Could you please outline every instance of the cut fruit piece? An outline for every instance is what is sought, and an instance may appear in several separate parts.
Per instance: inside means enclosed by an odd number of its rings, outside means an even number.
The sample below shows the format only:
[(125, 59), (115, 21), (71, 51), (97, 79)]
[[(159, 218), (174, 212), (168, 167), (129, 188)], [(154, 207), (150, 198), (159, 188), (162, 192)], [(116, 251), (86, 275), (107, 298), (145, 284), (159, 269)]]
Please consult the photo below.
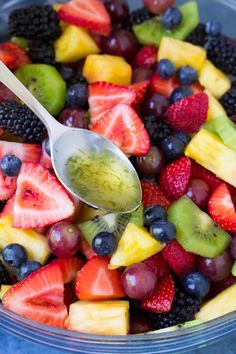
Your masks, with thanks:
[(11, 285), (1, 285), (0, 292), (0, 300), (2, 301), (4, 295), (11, 287)]
[(179, 86), (179, 84), (174, 77), (167, 80), (162, 78), (157, 74), (159, 73), (154, 73), (151, 80), (150, 89), (152, 91), (162, 95), (166, 97), (167, 98), (169, 98), (174, 90), (175, 89)]
[(203, 91), (208, 95), (209, 103), (209, 107), (208, 112), (207, 121), (210, 121), (215, 119), (221, 116), (227, 115), (223, 107), (219, 101), (207, 90)]
[(135, 93), (136, 94), (136, 98), (134, 102), (134, 105), (139, 104), (143, 100), (148, 88), (149, 84), (150, 84), (150, 80), (147, 80), (145, 81), (133, 83), (130, 87)]
[(109, 258), (105, 257), (101, 257), (95, 256), (86, 263), (83, 267), (78, 273), (76, 279), (76, 283), (75, 288), (77, 297), (82, 300), (87, 300), (91, 301), (98, 300), (104, 300), (117, 299), (122, 298), (126, 296), (121, 283), (121, 273), (117, 270), (112, 270), (108, 269), (109, 262)]
[(86, 30), (72, 25), (68, 25), (65, 29), (61, 36), (55, 43), (55, 57), (56, 61), (60, 63), (75, 62), (81, 59), (86, 57), (91, 54), (98, 54), (100, 50), (93, 39)]
[(49, 156), (45, 150), (46, 149), (42, 149), (42, 154), (40, 158), (40, 161), (39, 161), (42, 166), (48, 169), (52, 169), (53, 168), (52, 161), (51, 157)]
[(70, 283), (72, 281), (76, 278), (77, 273), (81, 268), (84, 262), (79, 258), (77, 257), (72, 257), (70, 258), (58, 258), (51, 262), (51, 264), (55, 264), (59, 266), (62, 273), (63, 279), (64, 284)]
[(105, 214), (109, 213), (103, 210), (93, 208), (85, 204), (82, 207), (81, 211), (78, 217), (77, 222), (79, 224), (83, 223), (87, 221), (92, 220), (97, 216), (107, 215)]
[(161, 251), (165, 246), (165, 245), (155, 240), (145, 228), (137, 226), (133, 224), (129, 223), (126, 228), (120, 240), (116, 251), (113, 255), (110, 261), (109, 268), (114, 269), (124, 266), (128, 266), (142, 261)]
[(69, 316), (66, 322), (66, 328), (70, 330), (75, 331), (82, 333), (96, 334), (101, 335), (127, 335), (129, 331), (129, 301), (104, 301), (94, 302), (82, 301), (78, 301), (70, 306), (69, 312)]
[(6, 177), (0, 169), (0, 201), (7, 200), (13, 196), (16, 190), (17, 177)]
[(197, 26), (199, 22), (199, 17), (198, 6), (195, 1), (191, 1), (179, 6), (179, 10), (182, 12), (183, 18), (180, 25), (175, 29), (169, 31), (165, 29), (161, 22), (161, 17), (156, 17), (150, 20), (144, 22), (138, 25), (133, 26), (133, 31), (139, 43), (143, 45), (150, 45), (148, 44), (160, 45), (161, 40), (163, 36), (168, 37), (172, 37), (181, 40), (185, 40), (188, 36)]
[(236, 310), (236, 303), (235, 299), (236, 295), (236, 284), (231, 286), (209, 301), (202, 306), (200, 311), (196, 314), (196, 319), (199, 320), (206, 322), (220, 317)]
[(13, 217), (14, 202), (15, 196), (14, 194), (10, 199), (8, 199), (7, 203), (5, 205), (0, 214), (0, 218), (4, 216), (11, 216)]
[(17, 187), (14, 205), (14, 227), (23, 228), (35, 228), (49, 225), (69, 217), (74, 214), (74, 206), (64, 189), (55, 176), (53, 175), (46, 169), (39, 164), (35, 163), (23, 163), (17, 181)]
[(142, 193), (142, 198), (143, 206), (146, 208), (150, 206), (157, 205), (161, 206), (167, 209), (171, 204), (171, 200), (166, 196), (157, 183), (152, 181), (147, 180), (143, 180), (141, 181)]
[(200, 84), (206, 88), (214, 97), (218, 99), (224, 95), (230, 88), (231, 86), (231, 82), (229, 78), (221, 71), (217, 68), (208, 60), (206, 60), (204, 64), (201, 68), (199, 75), (199, 80)]
[(185, 154), (189, 157), (195, 160), (196, 162), (212, 172), (218, 177), (232, 185), (236, 188), (236, 152), (230, 149), (215, 135), (211, 133), (204, 129), (201, 129), (192, 139), (185, 151)]
[(18, 69), (15, 73), (17, 77), (29, 90), (40, 102), (51, 114), (57, 116), (63, 108), (65, 104), (66, 88), (66, 84), (57, 70), (53, 67), (49, 65), (45, 64), (30, 64), (22, 67)]
[[(158, 62), (162, 59), (168, 59), (173, 62), (177, 68), (182, 66), (189, 65), (196, 69), (198, 71), (200, 71), (204, 64), (206, 60), (206, 51), (202, 48), (191, 44), (187, 42), (183, 42), (172, 38), (163, 37), (161, 41), (158, 53)], [(188, 53), (188, 55), (185, 54)]]
[(59, 266), (55, 264), (50, 264), (32, 273), (22, 281), (12, 286), (5, 294), (3, 298), (3, 306), (7, 309), (29, 319), (54, 327), (64, 328), (64, 323), (67, 316), (67, 309), (64, 303), (64, 285), (61, 271)]
[(0, 60), (7, 66), (11, 69), (14, 70), (20, 67), (31, 63), (31, 61), (26, 52), (23, 48), (16, 43), (12, 42), (6, 42), (0, 44)]
[(105, 55), (91, 55), (87, 56), (83, 69), (83, 75), (89, 83), (98, 82), (98, 81), (102, 82), (109, 82), (114, 84), (119, 85), (129, 86), (131, 82), (132, 70), (131, 66), (121, 57), (109, 55), (103, 54)]
[(168, 220), (176, 226), (177, 234), (176, 239), (186, 251), (202, 256), (202, 257), (213, 258), (222, 254), (228, 247), (230, 243), (230, 235), (217, 226), (209, 216), (198, 208), (187, 196), (184, 196), (173, 204), (168, 211)]
[(82, 239), (81, 248), (82, 253), (83, 253), (87, 260), (88, 260), (94, 257), (95, 255), (96, 257), (96, 254), (90, 246), (85, 239)]
[(1, 159), (6, 155), (11, 154), (16, 156), (23, 162), (39, 162), (41, 156), (42, 150), (39, 144), (25, 144), (21, 143), (4, 141), (0, 141), (0, 159)]
[(208, 186), (211, 190), (212, 193), (223, 181), (214, 174), (207, 169), (198, 164), (194, 161), (192, 159), (191, 164), (191, 178), (194, 179), (200, 179), (204, 181)]
[(12, 226), (13, 220), (12, 216), (5, 216), (0, 218), (0, 248), (1, 250), (8, 245), (13, 243), (17, 243), (21, 245), (26, 249), (28, 256), (29, 260), (37, 261), (43, 265), (45, 264), (50, 254), (50, 251), (46, 237), (31, 229), (17, 229)]

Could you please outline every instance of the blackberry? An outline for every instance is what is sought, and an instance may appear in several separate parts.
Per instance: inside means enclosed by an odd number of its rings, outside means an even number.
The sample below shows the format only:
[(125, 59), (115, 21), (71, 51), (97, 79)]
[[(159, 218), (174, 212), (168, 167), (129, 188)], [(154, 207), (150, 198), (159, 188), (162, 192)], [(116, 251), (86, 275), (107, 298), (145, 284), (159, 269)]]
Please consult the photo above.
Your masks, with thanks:
[(0, 262), (0, 285), (10, 285), (12, 283), (9, 275), (6, 269), (1, 261)]
[(56, 12), (51, 5), (46, 5), (44, 6), (32, 6), (24, 8), (17, 9), (12, 12), (9, 17), (9, 31), (12, 36), (16, 36), (23, 37), (29, 39), (33, 39), (54, 40), (60, 36), (61, 30), (59, 24), (59, 20)]
[(135, 25), (140, 24), (145, 21), (148, 20), (154, 16), (150, 13), (148, 11), (145, 7), (141, 7), (143, 8), (140, 8), (131, 12), (129, 18), (129, 20), (122, 25), (122, 29), (123, 28), (127, 30), (132, 31), (132, 26)]
[(26, 106), (16, 102), (11, 101), (7, 101), (0, 104), (0, 127), (13, 135), (23, 138), (25, 142), (34, 143), (40, 143), (43, 139), (46, 133), (46, 128), (36, 115)]
[(200, 310), (200, 300), (197, 299), (188, 295), (176, 288), (172, 308), (170, 312), (166, 313), (152, 314), (150, 315), (153, 320), (154, 325), (155, 329), (160, 329), (165, 328), (176, 325), (182, 324), (186, 322), (194, 319), (194, 315)]
[(143, 118), (143, 120), (145, 127), (149, 134), (151, 142), (154, 145), (160, 145), (163, 139), (171, 135), (171, 129), (168, 124), (165, 123), (161, 121), (155, 120), (157, 119), (153, 116), (147, 116)]
[(37, 41), (32, 41), (29, 46), (29, 49), (28, 54), (33, 63), (43, 63), (48, 64), (53, 66), (56, 65), (55, 56), (54, 46), (50, 43), (46, 41), (40, 40), (35, 40)]
[(226, 111), (228, 116), (230, 117), (236, 114), (236, 82), (235, 80), (232, 84), (232, 88), (220, 98), (220, 101)]
[(204, 46), (208, 39), (208, 35), (206, 31), (205, 26), (204, 24), (200, 23), (195, 29), (188, 37), (186, 40), (187, 41), (195, 45)]

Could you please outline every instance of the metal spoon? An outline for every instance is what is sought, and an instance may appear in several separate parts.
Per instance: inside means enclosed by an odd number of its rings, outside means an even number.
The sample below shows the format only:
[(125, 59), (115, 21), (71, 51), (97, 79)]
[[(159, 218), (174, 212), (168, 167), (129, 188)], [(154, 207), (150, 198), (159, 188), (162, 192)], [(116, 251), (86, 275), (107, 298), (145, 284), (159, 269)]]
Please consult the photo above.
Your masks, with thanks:
[[(51, 152), (51, 156), (54, 170), (58, 178), (65, 187), (68, 190), (84, 202), (93, 207), (113, 212), (118, 212), (127, 213), (135, 210), (140, 205), (141, 199), (141, 188), (138, 176), (132, 164), (119, 148), (110, 141), (103, 137), (91, 131), (83, 129), (76, 129), (64, 126), (55, 119), (5, 65), (0, 60), (0, 81), (6, 86), (31, 109), (46, 126), (50, 138)], [(73, 186), (66, 170), (66, 165), (68, 161), (75, 153), (78, 153), (82, 151), (91, 158), (105, 152), (110, 152), (121, 166), (123, 168), (131, 174), (134, 182), (134, 186), (136, 190), (136, 197), (131, 201), (127, 200), (125, 206), (120, 194), (120, 204), (117, 202), (109, 208), (106, 207), (103, 200), (94, 199), (93, 196), (86, 197), (79, 192), (78, 189)], [(127, 185), (126, 196), (129, 194), (129, 185)], [(117, 174), (117, 171), (113, 171), (111, 167), (111, 174)], [(86, 188), (90, 189), (89, 178)]]

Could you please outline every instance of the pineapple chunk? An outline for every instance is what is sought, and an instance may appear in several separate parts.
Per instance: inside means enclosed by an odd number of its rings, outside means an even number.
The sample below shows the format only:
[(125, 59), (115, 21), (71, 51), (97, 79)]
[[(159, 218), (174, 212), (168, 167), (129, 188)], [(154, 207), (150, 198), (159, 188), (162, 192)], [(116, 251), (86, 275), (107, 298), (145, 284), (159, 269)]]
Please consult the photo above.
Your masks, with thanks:
[(207, 169), (214, 173), (223, 180), (236, 187), (236, 152), (225, 146), (220, 138), (204, 129), (201, 129), (192, 139), (185, 151), (185, 155), (193, 159), (198, 163)]
[(11, 285), (1, 285), (0, 292), (0, 299), (1, 301), (4, 295), (11, 287)]
[(5, 216), (0, 219), (0, 250), (12, 243), (17, 243), (23, 246), (27, 250), (29, 260), (34, 260), (39, 262), (43, 265), (45, 264), (50, 254), (50, 250), (48, 246), (47, 238), (39, 233), (32, 229), (21, 229), (12, 227), (13, 219), (11, 216)]
[(55, 43), (55, 53), (56, 61), (61, 63), (74, 62), (86, 57), (91, 54), (95, 54), (99, 53), (99, 49), (95, 42), (86, 30), (76, 26), (70, 25), (68, 26), (63, 26), (64, 31), (59, 39)]
[(143, 227), (137, 226), (131, 223), (129, 223), (124, 232), (118, 244), (117, 250), (113, 255), (110, 261), (109, 269), (114, 269), (118, 268), (122, 266), (128, 266), (142, 261), (150, 257), (164, 248), (164, 244), (162, 244), (154, 239), (147, 230)]
[(70, 330), (77, 331), (83, 333), (97, 334), (104, 335), (127, 335), (129, 331), (129, 301), (99, 301), (95, 302), (83, 301), (79, 301), (72, 304), (69, 309), (69, 315), (66, 321), (66, 328)]
[(168, 59), (174, 63), (177, 68), (185, 65), (189, 65), (193, 67), (199, 72), (206, 60), (206, 51), (202, 48), (198, 46), (193, 45), (189, 43), (174, 39), (172, 38), (164, 37), (161, 41), (160, 46), (158, 52), (158, 62), (162, 59)]
[(226, 114), (226, 113), (223, 107), (219, 101), (207, 90), (203, 91), (208, 95), (209, 101), (209, 107), (208, 112), (207, 121), (210, 121), (215, 119), (221, 116), (225, 116)]
[(224, 95), (230, 88), (231, 86), (231, 82), (229, 78), (221, 71), (217, 68), (208, 60), (206, 60), (199, 74), (199, 80), (200, 84), (206, 88), (214, 97), (218, 99)]
[(86, 59), (83, 70), (83, 75), (90, 84), (97, 81), (102, 81), (111, 83), (119, 85), (127, 86), (131, 84), (132, 69), (130, 65), (121, 57), (109, 55), (89, 55)]

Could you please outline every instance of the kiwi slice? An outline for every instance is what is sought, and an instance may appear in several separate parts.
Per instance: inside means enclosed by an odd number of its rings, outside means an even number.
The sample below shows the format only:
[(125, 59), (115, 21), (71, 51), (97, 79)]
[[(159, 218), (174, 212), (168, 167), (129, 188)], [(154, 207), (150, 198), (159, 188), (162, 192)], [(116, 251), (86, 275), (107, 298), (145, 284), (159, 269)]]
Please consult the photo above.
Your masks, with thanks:
[(135, 211), (129, 214), (129, 220), (128, 222), (137, 225), (135, 226), (140, 226), (140, 227), (144, 226), (144, 211), (143, 204), (141, 204), (139, 208)]
[(23, 66), (15, 71), (15, 74), (17, 77), (30, 91), (41, 103), (51, 114), (55, 116), (58, 115), (63, 108), (65, 104), (66, 90), (66, 84), (57, 70), (52, 66), (45, 64), (29, 64), (24, 66)]
[(183, 15), (183, 19), (180, 25), (175, 29), (168, 31), (165, 29), (161, 23), (161, 17), (155, 17), (142, 23), (138, 25), (133, 25), (133, 31), (139, 43), (143, 45), (148, 45), (153, 44), (159, 46), (163, 36), (170, 37), (181, 40), (185, 40), (192, 31), (196, 28), (199, 23), (199, 15), (198, 6), (195, 1), (191, 1), (179, 6), (179, 8)]
[(212, 219), (205, 213), (198, 208), (187, 196), (184, 196), (173, 204), (168, 211), (168, 217), (169, 221), (175, 224), (177, 232), (177, 240), (185, 250), (204, 257), (213, 258), (223, 253), (228, 247), (230, 243), (230, 235), (224, 231), (214, 223)]

